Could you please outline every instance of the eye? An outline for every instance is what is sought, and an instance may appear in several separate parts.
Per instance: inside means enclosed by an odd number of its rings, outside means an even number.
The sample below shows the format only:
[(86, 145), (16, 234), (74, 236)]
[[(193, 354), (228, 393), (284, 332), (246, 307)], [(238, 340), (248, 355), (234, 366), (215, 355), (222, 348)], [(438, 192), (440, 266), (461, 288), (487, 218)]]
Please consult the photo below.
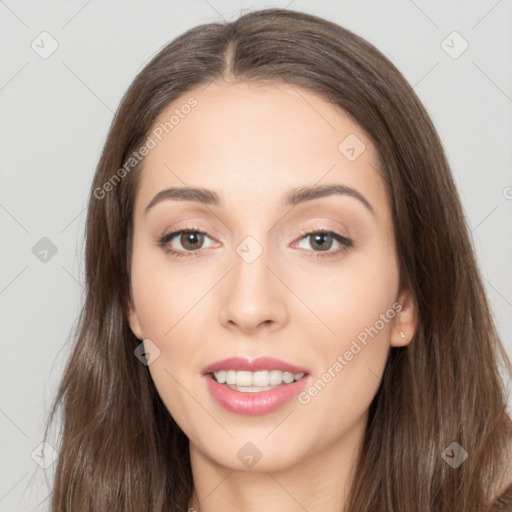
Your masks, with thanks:
[[(314, 254), (311, 256), (318, 257), (325, 257), (334, 256), (353, 247), (353, 241), (335, 231), (324, 229), (323, 228), (313, 231), (309, 231), (300, 239), (299, 246), (302, 248), (308, 249), (308, 247), (304, 247), (304, 245), (309, 245)], [(339, 247), (338, 250), (331, 251), (333, 245), (336, 246), (336, 243)]]
[[(203, 245), (206, 239), (212, 240), (205, 232), (195, 228), (186, 228), (169, 233), (164, 235), (158, 242), (165, 252), (181, 257), (186, 257), (195, 256), (200, 250), (205, 248)], [(172, 245), (178, 246), (177, 248)]]
[[(177, 257), (194, 257), (199, 255), (202, 249), (212, 246), (214, 241), (208, 236), (206, 232), (194, 227), (187, 227), (164, 235), (158, 240), (158, 244), (167, 253)], [(310, 256), (317, 257), (327, 257), (334, 256), (353, 247), (353, 241), (335, 231), (321, 228), (314, 231), (304, 231), (303, 235), (299, 240), (299, 247), (307, 250), (311, 252)], [(211, 240), (210, 245), (204, 246), (205, 240)], [(339, 245), (337, 250), (331, 250), (335, 245)]]

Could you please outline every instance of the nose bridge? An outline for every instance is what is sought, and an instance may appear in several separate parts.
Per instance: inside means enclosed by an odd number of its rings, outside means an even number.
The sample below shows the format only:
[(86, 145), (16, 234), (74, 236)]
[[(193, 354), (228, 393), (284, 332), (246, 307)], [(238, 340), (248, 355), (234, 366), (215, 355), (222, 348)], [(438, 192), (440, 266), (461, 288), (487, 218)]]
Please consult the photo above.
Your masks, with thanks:
[(269, 324), (276, 325), (286, 322), (287, 314), (284, 295), (285, 291), (268, 267), (272, 259), (270, 249), (265, 246), (267, 242), (260, 243), (255, 236), (248, 235), (235, 247), (234, 268), (229, 274), (227, 288), (220, 309), (220, 319), (223, 324), (228, 325), (236, 324), (240, 329), (248, 331), (254, 329), (261, 324)]
[(268, 247), (261, 244), (251, 235), (245, 238), (235, 249), (237, 256), (232, 279), (234, 281), (233, 286), (237, 288), (237, 292), (247, 290), (248, 294), (265, 291), (269, 286), (269, 272), (267, 266), (269, 262), (270, 251)]

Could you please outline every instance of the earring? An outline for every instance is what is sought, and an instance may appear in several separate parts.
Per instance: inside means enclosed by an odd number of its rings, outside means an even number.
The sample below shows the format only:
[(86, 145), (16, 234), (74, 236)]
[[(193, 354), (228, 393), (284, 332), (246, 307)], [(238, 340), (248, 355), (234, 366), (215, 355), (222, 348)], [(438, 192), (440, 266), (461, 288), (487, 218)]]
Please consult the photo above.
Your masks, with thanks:
[(401, 331), (401, 337), (404, 338), (406, 337), (403, 331)]

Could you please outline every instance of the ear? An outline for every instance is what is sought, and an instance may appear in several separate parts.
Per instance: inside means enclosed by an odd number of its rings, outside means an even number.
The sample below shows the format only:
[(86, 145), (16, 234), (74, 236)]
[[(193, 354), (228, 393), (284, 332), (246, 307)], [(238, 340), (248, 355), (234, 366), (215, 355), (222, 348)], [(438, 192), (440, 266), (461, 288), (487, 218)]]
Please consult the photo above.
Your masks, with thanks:
[(127, 318), (130, 328), (135, 336), (137, 338), (141, 340), (144, 338), (142, 332), (141, 324), (133, 303), (133, 298), (130, 291), (130, 296), (127, 302)]
[(408, 345), (411, 341), (415, 334), (417, 329), (418, 316), (415, 303), (414, 302), (409, 291), (404, 289), (399, 295), (397, 302), (401, 307), (394, 320), (391, 336), (391, 346), (398, 347), (402, 347)]

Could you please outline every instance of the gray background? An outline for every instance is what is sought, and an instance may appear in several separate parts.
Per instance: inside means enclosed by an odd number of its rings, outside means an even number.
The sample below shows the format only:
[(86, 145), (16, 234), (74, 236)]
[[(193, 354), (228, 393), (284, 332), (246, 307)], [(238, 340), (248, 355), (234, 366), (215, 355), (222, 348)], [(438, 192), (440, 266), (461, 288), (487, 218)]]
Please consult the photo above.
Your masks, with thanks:
[[(316, 14), (343, 25), (372, 42), (393, 61), (413, 86), (430, 113), (444, 143), (463, 202), (495, 318), (508, 351), (512, 356), (512, 148), (512, 2), (504, 0), (454, 2), (417, 0), (385, 1), (320, 1), (230, 2), (219, 0), (195, 0), (180, 4), (172, 2), (101, 1), (29, 2), (0, 0), (0, 222), (1, 230), (0, 289), (1, 344), (0, 357), (0, 511), (47, 510), (45, 478), (51, 481), (53, 464), (45, 470), (39, 466), (51, 463), (51, 449), (38, 458), (44, 422), (69, 350), (67, 342), (83, 297), (82, 244), (86, 202), (92, 176), (111, 120), (122, 95), (137, 72), (159, 48), (190, 27), (222, 18), (233, 20), (242, 10), (278, 6)], [(31, 250), (45, 236), (58, 250), (42, 262)], [(33, 41), (48, 50), (51, 42), (38, 36), (46, 30), (59, 45), (56, 51), (44, 60), (31, 46)], [(455, 30), (470, 46), (458, 58), (452, 56), (463, 48), (461, 39), (447, 38)]]

